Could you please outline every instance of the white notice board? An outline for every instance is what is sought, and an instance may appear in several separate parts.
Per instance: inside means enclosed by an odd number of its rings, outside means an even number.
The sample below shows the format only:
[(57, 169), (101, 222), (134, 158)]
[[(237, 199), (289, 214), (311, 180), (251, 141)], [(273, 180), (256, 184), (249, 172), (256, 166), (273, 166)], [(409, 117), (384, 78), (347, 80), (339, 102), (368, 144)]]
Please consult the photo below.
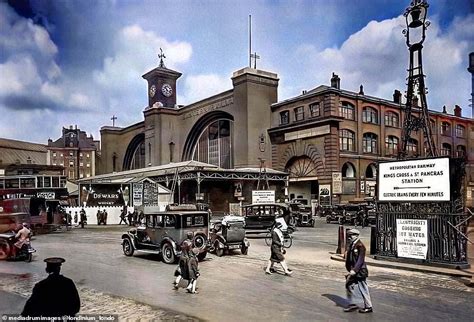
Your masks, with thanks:
[(426, 259), (428, 247), (427, 220), (407, 219), (396, 219), (397, 223), (397, 253), (398, 257), (421, 259)]
[(450, 181), (449, 158), (436, 158), (434, 159), (429, 159), (413, 160), (394, 162), (379, 163), (379, 172), (378, 197), (380, 201), (450, 201)]
[(275, 191), (269, 190), (253, 190), (252, 193), (252, 203), (254, 204), (271, 203), (275, 203)]

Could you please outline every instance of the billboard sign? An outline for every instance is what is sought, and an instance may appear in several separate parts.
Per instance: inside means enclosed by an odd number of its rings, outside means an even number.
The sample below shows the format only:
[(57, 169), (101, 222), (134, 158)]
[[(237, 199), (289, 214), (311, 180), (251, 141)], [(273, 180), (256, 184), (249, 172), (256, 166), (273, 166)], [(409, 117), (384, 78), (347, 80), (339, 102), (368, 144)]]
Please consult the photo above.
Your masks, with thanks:
[(417, 201), (450, 201), (450, 179), (449, 158), (435, 158), (433, 159), (422, 159), (393, 162), (379, 163), (378, 186), (378, 195), (379, 201), (396, 201), (400, 202)]

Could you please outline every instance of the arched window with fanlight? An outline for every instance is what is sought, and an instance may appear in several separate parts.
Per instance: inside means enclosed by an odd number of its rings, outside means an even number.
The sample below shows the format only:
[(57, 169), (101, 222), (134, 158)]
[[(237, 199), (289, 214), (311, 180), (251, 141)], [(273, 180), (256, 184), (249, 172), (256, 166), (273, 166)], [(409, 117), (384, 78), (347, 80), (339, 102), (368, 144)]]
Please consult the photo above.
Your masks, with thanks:
[(396, 113), (392, 111), (387, 111), (385, 114), (385, 126), (395, 127), (399, 127), (399, 115)]
[(377, 171), (376, 167), (374, 163), (372, 163), (367, 166), (365, 174), (365, 178), (370, 179), (375, 179), (377, 176)]
[(343, 164), (342, 169), (342, 177), (345, 178), (355, 178), (356, 176), (356, 170), (353, 164), (349, 162), (347, 162)]
[(341, 101), (339, 107), (339, 116), (349, 120), (354, 120), (355, 118), (355, 109), (354, 105), (350, 103), (345, 101)]
[(192, 159), (198, 161), (211, 164), (216, 165), (222, 168), (232, 168), (232, 150), (231, 143), (232, 121), (225, 119), (219, 120), (213, 122), (204, 128), (195, 147)]

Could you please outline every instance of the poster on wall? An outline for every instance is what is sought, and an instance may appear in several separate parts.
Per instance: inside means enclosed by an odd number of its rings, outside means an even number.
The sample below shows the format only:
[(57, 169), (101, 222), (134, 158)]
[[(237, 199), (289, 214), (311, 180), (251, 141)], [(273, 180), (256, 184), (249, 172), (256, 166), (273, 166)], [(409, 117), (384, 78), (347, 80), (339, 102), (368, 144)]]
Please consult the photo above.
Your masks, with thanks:
[(319, 204), (322, 206), (326, 206), (331, 205), (331, 185), (327, 184), (328, 185), (319, 185)]
[(146, 206), (158, 206), (159, 202), (159, 188), (158, 184), (151, 182), (143, 182), (143, 205)]
[(142, 206), (143, 202), (143, 183), (133, 183), (133, 206), (136, 207)]
[(335, 172), (333, 173), (332, 174), (332, 182), (333, 194), (342, 194), (342, 173), (340, 172)]
[(428, 247), (427, 220), (409, 219), (397, 219), (397, 253), (398, 257), (421, 259), (426, 259)]
[(429, 159), (413, 160), (394, 162), (379, 163), (379, 170), (378, 197), (380, 201), (397, 201), (401, 202), (412, 201), (450, 201), (450, 181), (449, 158), (435, 158)]

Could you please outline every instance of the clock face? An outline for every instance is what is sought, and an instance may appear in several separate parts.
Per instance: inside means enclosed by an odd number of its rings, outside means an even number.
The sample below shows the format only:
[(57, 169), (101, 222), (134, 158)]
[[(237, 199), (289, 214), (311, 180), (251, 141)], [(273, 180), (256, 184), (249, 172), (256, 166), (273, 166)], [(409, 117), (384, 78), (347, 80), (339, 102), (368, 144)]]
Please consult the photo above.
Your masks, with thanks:
[(156, 92), (156, 86), (154, 85), (152, 85), (149, 90), (149, 93), (150, 97), (154, 97), (154, 96)]
[(173, 91), (171, 85), (167, 84), (164, 84), (162, 87), (162, 92), (164, 96), (169, 97), (172, 95)]

